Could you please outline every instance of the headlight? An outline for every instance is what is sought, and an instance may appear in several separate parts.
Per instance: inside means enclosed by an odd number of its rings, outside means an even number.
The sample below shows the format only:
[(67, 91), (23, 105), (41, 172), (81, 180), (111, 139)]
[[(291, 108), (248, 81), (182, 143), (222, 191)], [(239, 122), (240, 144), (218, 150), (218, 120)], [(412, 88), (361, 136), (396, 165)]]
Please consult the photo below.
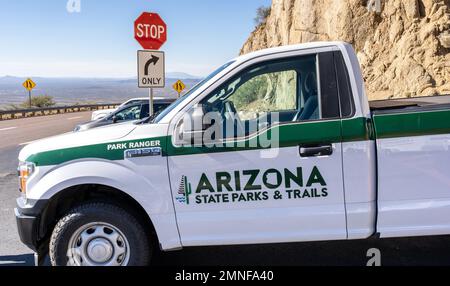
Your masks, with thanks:
[(35, 166), (33, 163), (27, 162), (20, 162), (18, 168), (19, 184), (19, 188), (20, 192), (24, 195), (26, 195), (26, 187), (28, 178), (33, 174), (35, 170)]

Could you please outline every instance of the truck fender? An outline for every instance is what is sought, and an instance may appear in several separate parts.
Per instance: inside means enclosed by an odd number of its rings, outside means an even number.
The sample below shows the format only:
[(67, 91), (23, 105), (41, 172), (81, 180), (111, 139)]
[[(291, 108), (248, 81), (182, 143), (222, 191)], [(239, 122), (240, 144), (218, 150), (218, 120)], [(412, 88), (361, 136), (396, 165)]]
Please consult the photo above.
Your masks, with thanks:
[(162, 183), (151, 182), (141, 174), (138, 173), (122, 163), (105, 160), (93, 160), (78, 160), (54, 167), (46, 172), (31, 189), (27, 197), (36, 200), (49, 200), (62, 191), (77, 185), (96, 184), (103, 185), (114, 188), (123, 192), (132, 198), (143, 207), (153, 224), (162, 248), (164, 250), (181, 248), (181, 243), (178, 231), (169, 183), (163, 187)]

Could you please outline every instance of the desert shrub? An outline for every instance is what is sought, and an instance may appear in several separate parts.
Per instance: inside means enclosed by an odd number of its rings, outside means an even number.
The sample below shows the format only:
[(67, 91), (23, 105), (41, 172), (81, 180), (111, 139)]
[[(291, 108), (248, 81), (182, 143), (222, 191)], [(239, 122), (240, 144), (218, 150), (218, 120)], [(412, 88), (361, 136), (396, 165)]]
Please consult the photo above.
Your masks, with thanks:
[[(33, 96), (31, 99), (31, 107), (34, 108), (43, 108), (55, 106), (56, 104), (52, 96), (44, 95), (40, 95), (42, 96)], [(21, 106), (23, 108), (29, 108), (29, 101), (28, 99), (22, 103)]]
[(256, 16), (254, 19), (255, 25), (258, 26), (259, 26), (266, 23), (267, 19), (270, 14), (271, 10), (271, 7), (266, 7), (262, 6), (258, 8), (256, 12)]

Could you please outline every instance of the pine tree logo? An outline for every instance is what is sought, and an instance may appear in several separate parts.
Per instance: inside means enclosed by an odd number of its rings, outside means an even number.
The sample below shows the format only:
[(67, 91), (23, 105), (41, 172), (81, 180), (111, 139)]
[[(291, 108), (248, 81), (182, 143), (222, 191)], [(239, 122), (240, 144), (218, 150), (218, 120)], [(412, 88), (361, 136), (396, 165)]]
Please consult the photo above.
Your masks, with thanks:
[(182, 203), (186, 203), (188, 206), (190, 202), (189, 198), (192, 193), (192, 188), (190, 182), (189, 184), (186, 176), (182, 176), (180, 184), (178, 191), (179, 197), (177, 197), (177, 201), (181, 202)]

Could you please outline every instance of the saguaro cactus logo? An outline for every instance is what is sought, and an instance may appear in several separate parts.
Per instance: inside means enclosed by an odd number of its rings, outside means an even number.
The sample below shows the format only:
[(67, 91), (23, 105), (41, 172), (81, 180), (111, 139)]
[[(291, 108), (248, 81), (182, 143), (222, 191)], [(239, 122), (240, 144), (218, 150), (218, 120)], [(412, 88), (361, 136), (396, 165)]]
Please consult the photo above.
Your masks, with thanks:
[(177, 201), (181, 202), (182, 203), (186, 203), (188, 206), (190, 202), (189, 200), (192, 193), (192, 189), (191, 185), (188, 181), (186, 176), (182, 176), (178, 192), (178, 194), (181, 196), (177, 197)]

